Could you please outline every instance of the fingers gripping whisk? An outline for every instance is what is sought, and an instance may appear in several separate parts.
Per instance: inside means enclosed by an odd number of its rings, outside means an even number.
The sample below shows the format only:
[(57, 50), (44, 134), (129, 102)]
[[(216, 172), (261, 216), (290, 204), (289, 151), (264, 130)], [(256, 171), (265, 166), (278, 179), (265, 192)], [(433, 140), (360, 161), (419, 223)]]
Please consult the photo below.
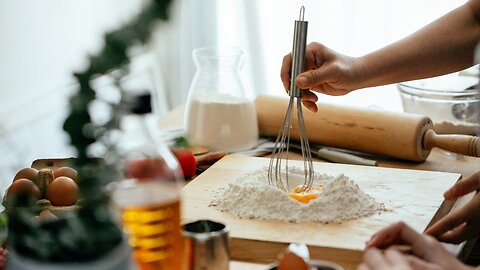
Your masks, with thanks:
[[(314, 177), (314, 171), (310, 148), (304, 122), (301, 99), (302, 95), (301, 89), (296, 86), (295, 80), (296, 76), (304, 71), (305, 61), (306, 38), (308, 22), (303, 20), (305, 8), (302, 6), (300, 10), (300, 19), (295, 21), (293, 47), (292, 52), (291, 82), (289, 92), (290, 99), (284, 120), (277, 137), (274, 146), (268, 169), (268, 177), (269, 183), (287, 192), (293, 190), (290, 186), (289, 158), (288, 155), (292, 129), (297, 127), (302, 152), (304, 176), (303, 182), (302, 191), (308, 191), (312, 185)], [(292, 117), (295, 110), (297, 113), (297, 126), (295, 127)], [(294, 107), (296, 102), (296, 109)]]

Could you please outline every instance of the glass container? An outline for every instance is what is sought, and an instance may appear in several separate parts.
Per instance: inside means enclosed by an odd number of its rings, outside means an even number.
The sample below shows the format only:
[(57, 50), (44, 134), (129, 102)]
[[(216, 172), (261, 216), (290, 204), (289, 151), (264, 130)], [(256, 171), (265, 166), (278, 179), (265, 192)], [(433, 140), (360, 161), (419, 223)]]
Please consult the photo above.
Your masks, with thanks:
[(241, 48), (200, 48), (193, 51), (193, 57), (197, 70), (190, 86), (185, 117), (185, 133), (188, 140), (192, 145), (204, 146), (214, 151), (227, 151), (231, 152), (249, 149), (257, 144), (258, 136), (258, 128), (254, 100), (245, 80), (242, 71), (245, 53)]
[(121, 139), (118, 146), (120, 158), (119, 164), (124, 178), (114, 185), (111, 192), (113, 205), (119, 215), (119, 220), (133, 250), (133, 256), (137, 264), (138, 269), (159, 270), (182, 270), (182, 246), (180, 216), (180, 189), (183, 183), (183, 179), (180, 167), (177, 161), (166, 145), (155, 139), (155, 117), (151, 114), (150, 99), (149, 94), (138, 98), (137, 103), (131, 110), (129, 114), (123, 116), (121, 120)]
[(455, 73), (442, 76), (419, 80), (406, 82), (398, 84), (400, 94), (404, 111), (406, 112), (426, 115), (432, 119), (435, 125), (435, 129), (437, 133), (468, 134), (474, 135), (479, 128), (477, 118), (480, 113), (480, 99), (476, 87), (479, 80), (474, 76), (464, 75), (461, 73)]

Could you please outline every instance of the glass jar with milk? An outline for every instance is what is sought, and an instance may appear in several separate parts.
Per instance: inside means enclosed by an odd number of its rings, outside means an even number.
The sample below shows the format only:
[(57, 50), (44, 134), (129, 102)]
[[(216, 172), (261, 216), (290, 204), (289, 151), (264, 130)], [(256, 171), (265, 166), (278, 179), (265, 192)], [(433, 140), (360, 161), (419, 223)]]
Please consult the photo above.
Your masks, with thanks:
[(257, 144), (258, 136), (258, 130), (256, 114), (253, 98), (243, 76), (241, 70), (244, 61), (245, 53), (241, 48), (201, 48), (193, 50), (193, 57), (197, 70), (190, 87), (185, 118), (185, 127), (186, 137), (192, 145), (204, 146), (214, 151), (222, 150), (231, 152), (249, 149)]

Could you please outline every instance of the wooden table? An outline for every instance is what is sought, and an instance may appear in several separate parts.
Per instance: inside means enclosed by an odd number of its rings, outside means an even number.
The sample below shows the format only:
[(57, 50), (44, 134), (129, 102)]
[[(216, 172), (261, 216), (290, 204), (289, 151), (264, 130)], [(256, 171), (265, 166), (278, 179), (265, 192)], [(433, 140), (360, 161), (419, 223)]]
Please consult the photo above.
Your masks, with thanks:
[[(468, 177), (480, 169), (480, 158), (475, 158), (453, 154), (439, 149), (433, 149), (430, 155), (426, 161), (422, 163), (404, 161), (378, 158), (379, 161), (378, 166), (383, 167), (400, 168), (418, 170), (424, 170), (448, 172), (457, 173), (461, 174), (463, 178)], [(159, 120), (159, 127), (162, 129), (179, 128), (183, 127), (183, 119), (184, 107), (180, 106), (168, 113)], [(476, 241), (470, 241), (461, 245), (445, 245), (451, 252), (456, 254), (461, 259), (465, 261), (475, 245)], [(265, 265), (256, 263), (231, 261), (231, 270), (265, 269)], [(467, 196), (457, 200), (454, 209), (464, 205), (472, 196)]]

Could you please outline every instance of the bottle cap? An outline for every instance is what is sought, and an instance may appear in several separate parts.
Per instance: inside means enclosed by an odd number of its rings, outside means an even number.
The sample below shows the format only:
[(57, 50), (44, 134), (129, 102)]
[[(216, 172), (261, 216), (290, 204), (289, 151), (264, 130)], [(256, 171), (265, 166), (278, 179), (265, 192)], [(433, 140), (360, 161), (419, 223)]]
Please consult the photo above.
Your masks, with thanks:
[(147, 93), (148, 94), (143, 94), (135, 96), (132, 96), (128, 99), (130, 99), (130, 106), (129, 111), (134, 114), (145, 114), (150, 113), (152, 112), (151, 99), (151, 94)]

